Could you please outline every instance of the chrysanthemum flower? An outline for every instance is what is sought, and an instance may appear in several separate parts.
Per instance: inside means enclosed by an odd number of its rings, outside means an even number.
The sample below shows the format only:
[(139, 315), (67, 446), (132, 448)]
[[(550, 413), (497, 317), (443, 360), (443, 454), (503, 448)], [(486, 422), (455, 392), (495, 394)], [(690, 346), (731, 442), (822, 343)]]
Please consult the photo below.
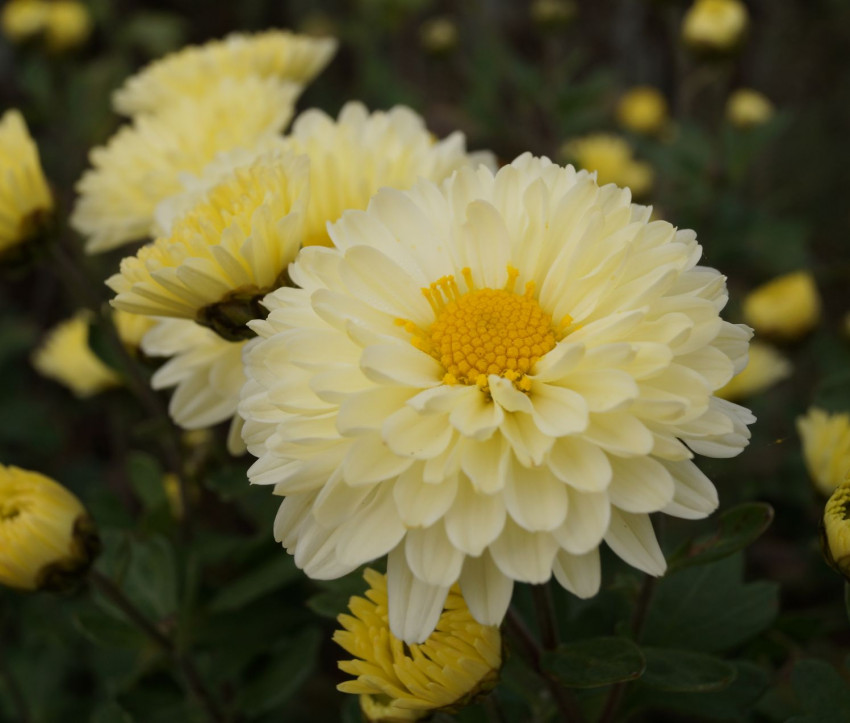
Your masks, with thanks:
[(771, 346), (761, 342), (755, 341), (750, 345), (749, 357), (746, 367), (723, 387), (714, 393), (721, 398), (734, 401), (760, 393), (790, 375), (792, 370), (790, 362), (778, 351)]
[(737, 45), (741, 40), (749, 24), (749, 15), (745, 4), (739, 0), (696, 0), (687, 12), (683, 21), (682, 34), (684, 41), (693, 48), (703, 50), (725, 51)]
[(850, 476), (837, 487), (832, 492), (824, 511), (822, 533), (822, 546), (825, 557), (831, 566), (839, 572), (850, 582)]
[(106, 146), (94, 149), (90, 157), (93, 168), (85, 173), (76, 188), (80, 195), (72, 215), (72, 226), (88, 238), (87, 252), (105, 251), (131, 241), (150, 237), (157, 205), (165, 199), (184, 190), (180, 174), (199, 174), (219, 153), (239, 148), (252, 148), (281, 131), (291, 118), (299, 87), (274, 80), (249, 77), (241, 79), (225, 78), (200, 99), (189, 98), (176, 102), (155, 116), (143, 115), (117, 132)]
[(155, 372), (151, 381), (154, 389), (177, 388), (169, 403), (169, 414), (180, 427), (190, 430), (203, 429), (232, 418), (228, 447), (232, 454), (245, 453), (241, 437), (241, 417), (235, 416), (241, 388), (245, 380), (242, 357), (245, 341), (230, 342), (208, 328), (186, 320), (170, 319), (159, 322), (142, 340), (142, 350), (149, 356), (172, 358)]
[(67, 489), (43, 475), (11, 466), (0, 466), (0, 584), (24, 590), (61, 589), (85, 573), (99, 550), (99, 543), (94, 525), (80, 501)]
[(743, 304), (743, 313), (745, 321), (755, 329), (757, 334), (791, 340), (801, 337), (812, 329), (820, 321), (821, 307), (820, 296), (814, 278), (809, 271), (797, 271), (773, 279), (761, 285), (745, 297)]
[(648, 514), (659, 511), (686, 518), (704, 517), (717, 507), (716, 489), (691, 460), (694, 453), (726, 458), (738, 454), (748, 441), (749, 411), (712, 395), (744, 367), (750, 329), (725, 322), (718, 316), (727, 299), (724, 276), (697, 265), (701, 251), (694, 234), (661, 221), (648, 223), (650, 209), (631, 205), (629, 192), (610, 185), (599, 189), (591, 175), (525, 155), (499, 171), (462, 169), (441, 185), (423, 181), (408, 192), (382, 189), (363, 212), (348, 212), (329, 230), (336, 249), (304, 248), (289, 273), (298, 288), (281, 288), (264, 299), (270, 316), (250, 324), (261, 338), (245, 355), (249, 380), (242, 392), (243, 437), (257, 460), (248, 473), (253, 483), (272, 484), (283, 500), (274, 533), (311, 578), (336, 578), (388, 552), (389, 617), (393, 634), (407, 642), (422, 642), (435, 627), (450, 587), (458, 581), (474, 618), (483, 624), (499, 624), (508, 605), (514, 581), (544, 583), (553, 573), (562, 585), (583, 597), (594, 595), (600, 583), (599, 546), (603, 539), (627, 563), (656, 576), (666, 569)]
[(92, 30), (92, 18), (85, 4), (76, 0), (54, 0), (47, 4), (47, 14), (45, 28), (45, 41), (49, 49), (60, 52), (79, 46), (87, 40)]
[(481, 625), (473, 619), (457, 586), (450, 591), (434, 631), (423, 644), (406, 645), (389, 630), (386, 576), (368, 568), (363, 574), (370, 587), (363, 597), (351, 597), (349, 604), (350, 614), (341, 614), (338, 619), (344, 630), (335, 632), (333, 639), (356, 659), (339, 662), (339, 668), (357, 678), (338, 685), (340, 691), (360, 695), (363, 711), (368, 721), (415, 720), (440, 709), (450, 709), (463, 706), (475, 696), (495, 686), (502, 663), (500, 633), (498, 627)]
[(101, 361), (90, 348), (88, 341), (90, 315), (86, 312), (80, 312), (73, 317), (59, 324), (50, 331), (42, 344), (32, 355), (32, 365), (41, 375), (54, 380), (68, 388), (79, 398), (88, 398), (106, 389), (119, 385), (121, 380), (117, 373)]
[(183, 98), (202, 98), (223, 78), (231, 78), (238, 81), (256, 77), (293, 82), (302, 86), (319, 74), (330, 61), (336, 51), (337, 43), (333, 38), (317, 38), (281, 30), (270, 30), (252, 35), (239, 33), (199, 46), (190, 46), (154, 62), (126, 81), (124, 85), (114, 93), (113, 104), (117, 112), (127, 115), (162, 111)]
[(841, 484), (850, 472), (850, 414), (831, 414), (814, 406), (804, 416), (797, 418), (797, 429), (802, 441), (805, 464), (810, 476), (816, 487), (822, 494), (829, 495)]
[(49, 7), (48, 3), (43, 0), (9, 0), (0, 11), (0, 26), (5, 36), (13, 42), (24, 42), (33, 38), (43, 32), (46, 23)]
[(596, 133), (565, 143), (563, 149), (563, 154), (585, 170), (597, 173), (598, 182), (602, 185), (612, 183), (627, 187), (637, 196), (642, 196), (649, 192), (655, 179), (652, 168), (649, 164), (635, 159), (633, 149), (624, 138), (612, 134)]
[(733, 125), (739, 128), (747, 129), (762, 125), (770, 120), (775, 114), (774, 104), (765, 96), (757, 91), (746, 88), (741, 88), (734, 91), (728, 99), (725, 112), (727, 120)]
[(37, 233), (54, 206), (53, 198), (42, 171), (37, 147), (30, 135), (22, 115), (16, 110), (9, 110), (0, 119), (0, 253), (29, 239)]
[(630, 89), (623, 95), (618, 103), (616, 111), (617, 119), (621, 126), (637, 133), (648, 134), (656, 134), (664, 129), (668, 120), (668, 106), (665, 97), (657, 88), (650, 86), (637, 86)]

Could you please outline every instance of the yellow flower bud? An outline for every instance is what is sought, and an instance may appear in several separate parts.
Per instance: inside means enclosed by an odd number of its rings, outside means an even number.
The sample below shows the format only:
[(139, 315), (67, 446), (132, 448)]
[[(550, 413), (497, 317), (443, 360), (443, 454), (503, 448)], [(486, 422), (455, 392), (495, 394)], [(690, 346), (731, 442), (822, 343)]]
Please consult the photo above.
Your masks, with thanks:
[(732, 93), (727, 102), (726, 109), (726, 118), (733, 125), (740, 128), (750, 128), (764, 124), (772, 118), (775, 112), (774, 107), (770, 100), (757, 91), (749, 89), (739, 89)]
[(748, 27), (749, 17), (746, 6), (739, 0), (696, 0), (687, 12), (684, 19), (682, 29), (683, 38), (688, 45), (696, 49), (723, 51), (730, 49), (739, 43)]
[(761, 392), (790, 375), (792, 370), (790, 362), (774, 348), (758, 341), (750, 343), (748, 363), (745, 368), (728, 382), (725, 386), (715, 392), (715, 396), (732, 401), (752, 396)]
[(565, 143), (561, 150), (562, 155), (576, 162), (578, 166), (592, 172), (596, 172), (599, 185), (612, 183), (630, 188), (634, 196), (642, 196), (649, 192), (653, 183), (654, 173), (650, 165), (634, 159), (632, 148), (625, 139), (615, 135), (600, 133), (596, 133)]
[(744, 299), (743, 312), (745, 321), (754, 328), (757, 333), (790, 340), (798, 338), (812, 329), (819, 322), (821, 307), (820, 297), (812, 275), (805, 271), (798, 271), (774, 279), (758, 287)]
[(47, 46), (53, 51), (60, 52), (79, 46), (87, 40), (92, 30), (92, 23), (90, 15), (85, 5), (75, 0), (56, 0), (49, 4), (49, 10), (46, 21), (45, 38)]
[(829, 564), (846, 578), (850, 583), (850, 477), (836, 488), (826, 503), (821, 531), (821, 541), (824, 554)]
[(805, 464), (815, 486), (823, 495), (829, 495), (843, 482), (850, 472), (850, 414), (830, 414), (821, 409), (811, 408), (804, 417), (797, 418), (797, 429), (802, 441)]
[(570, 0), (534, 0), (531, 6), (530, 14), (533, 22), (544, 28), (554, 28), (568, 24), (574, 18), (577, 13), (577, 8), (574, 2)]
[(651, 86), (637, 86), (626, 92), (619, 101), (616, 112), (617, 120), (623, 128), (639, 133), (649, 135), (656, 134), (662, 131), (667, 124), (668, 116), (668, 106), (665, 98), (659, 90)]
[(68, 387), (77, 397), (86, 398), (121, 383), (120, 377), (94, 354), (88, 343), (88, 314), (82, 311), (72, 318), (59, 324), (49, 332), (43, 344), (37, 349), (32, 358), (33, 367), (42, 375), (52, 379)]
[(0, 17), (0, 25), (5, 36), (13, 42), (23, 42), (32, 38), (41, 33), (45, 28), (48, 11), (48, 4), (42, 0), (10, 0), (3, 8)]
[(457, 25), (448, 17), (435, 17), (423, 23), (420, 29), (420, 40), (424, 49), (432, 53), (437, 54), (449, 52), (457, 46), (459, 35)]
[(99, 540), (93, 523), (80, 501), (64, 487), (43, 475), (11, 466), (7, 467), (0, 465), (0, 584), (24, 590), (62, 590), (70, 588), (85, 574), (100, 548)]

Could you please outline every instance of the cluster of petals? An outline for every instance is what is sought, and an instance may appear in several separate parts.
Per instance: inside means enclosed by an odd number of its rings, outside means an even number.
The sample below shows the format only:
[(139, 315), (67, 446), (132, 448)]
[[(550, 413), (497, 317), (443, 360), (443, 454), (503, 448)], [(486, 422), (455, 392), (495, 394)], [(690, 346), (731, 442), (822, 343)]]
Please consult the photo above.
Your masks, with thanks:
[[(650, 209), (632, 204), (629, 192), (612, 185), (599, 187), (591, 175), (525, 154), (495, 174), (485, 166), (461, 169), (441, 184), (422, 180), (406, 192), (386, 188), (376, 194), (365, 211), (350, 211), (328, 229), (335, 248), (306, 248), (288, 270), (297, 288), (281, 288), (266, 297), (269, 317), (249, 324), (259, 336), (246, 351), (247, 383), (242, 393), (243, 439), (256, 458), (248, 476), (284, 497), (274, 527), (274, 534), (311, 578), (337, 578), (374, 559), (388, 554), (389, 619), (393, 634), (408, 643), (422, 642), (435, 627), (450, 589), (457, 582), (474, 618), (485, 625), (501, 622), (515, 582), (543, 583), (553, 575), (564, 587), (582, 597), (595, 595), (600, 583), (599, 545), (603, 541), (626, 562), (654, 576), (666, 569), (648, 514), (659, 511), (683, 518), (704, 518), (718, 505), (715, 487), (692, 461), (695, 454), (730, 458), (747, 446), (750, 412), (713, 394), (745, 366), (750, 329), (723, 321), (719, 314), (727, 300), (725, 276), (697, 264), (702, 253), (693, 232), (649, 220)], [(519, 305), (538, 306), (558, 340), (528, 355), (522, 371), (491, 369), (463, 383), (420, 340), (444, 321), (434, 296), (448, 287), (461, 297), (497, 290), (508, 307), (526, 290)], [(472, 348), (456, 348), (460, 357), (477, 364)]]

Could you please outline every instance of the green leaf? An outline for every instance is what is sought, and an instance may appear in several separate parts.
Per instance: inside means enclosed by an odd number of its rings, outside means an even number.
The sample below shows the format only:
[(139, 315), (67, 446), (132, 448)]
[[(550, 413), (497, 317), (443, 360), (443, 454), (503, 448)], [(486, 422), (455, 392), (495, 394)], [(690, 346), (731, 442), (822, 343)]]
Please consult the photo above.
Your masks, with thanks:
[(778, 584), (764, 581), (752, 583), (743, 583), (743, 559), (740, 553), (719, 561), (683, 570), (659, 579), (651, 603), (642, 639), (646, 645), (706, 652), (722, 652), (743, 643), (767, 628), (775, 619), (778, 609)]
[(626, 638), (616, 637), (603, 637), (584, 640), (575, 643), (559, 646), (556, 650), (545, 653), (541, 659), (542, 668), (567, 687), (589, 688), (603, 686), (636, 679), (641, 676), (646, 666), (646, 662), (639, 648), (631, 641)]
[(95, 608), (80, 610), (73, 617), (74, 624), (81, 633), (92, 642), (103, 647), (137, 650), (143, 647), (147, 643), (144, 634), (128, 622), (122, 621)]
[(791, 677), (794, 690), (799, 703), (805, 714), (791, 719), (787, 723), (846, 723), (850, 718), (850, 687), (846, 681), (833, 666), (821, 660), (799, 660), (794, 668)]
[(151, 510), (166, 504), (167, 500), (163, 483), (163, 471), (156, 459), (146, 453), (134, 452), (129, 455), (127, 465), (129, 478), (134, 490), (144, 505), (146, 509)]
[(289, 555), (278, 553), (274, 557), (237, 580), (228, 584), (210, 603), (210, 611), (219, 612), (237, 609), (246, 605), (261, 597), (278, 589), (300, 577), (300, 572)]
[(668, 572), (722, 559), (748, 546), (762, 535), (772, 522), (774, 514), (773, 508), (767, 503), (754, 502), (740, 505), (721, 514), (718, 519), (718, 528), (716, 532), (693, 541), (684, 549), (676, 553), (668, 562)]
[(91, 723), (133, 723), (133, 719), (123, 708), (113, 701), (110, 701), (101, 705), (96, 709), (91, 718)]
[(676, 692), (704, 692), (721, 690), (725, 688), (736, 678), (737, 672), (733, 666), (715, 657), (683, 650), (643, 647), (642, 651), (646, 660), (646, 669), (641, 679), (642, 684), (660, 690)]

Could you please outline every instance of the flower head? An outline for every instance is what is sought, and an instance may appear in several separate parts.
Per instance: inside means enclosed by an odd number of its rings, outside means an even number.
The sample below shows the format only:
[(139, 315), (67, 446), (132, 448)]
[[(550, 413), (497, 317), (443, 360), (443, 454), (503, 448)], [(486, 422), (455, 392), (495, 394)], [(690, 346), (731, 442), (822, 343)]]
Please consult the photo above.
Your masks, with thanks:
[(762, 94), (754, 90), (743, 88), (733, 92), (728, 99), (726, 107), (726, 118), (733, 125), (740, 128), (746, 129), (762, 125), (767, 122), (773, 117), (775, 110), (771, 101)]
[(23, 42), (31, 39), (43, 32), (45, 27), (49, 10), (48, 3), (43, 0), (10, 0), (4, 6), (0, 15), (0, 25), (5, 36), (13, 42)]
[(9, 110), (0, 119), (0, 253), (37, 235), (54, 206), (54, 202), (41, 168), (37, 147), (30, 135), (22, 115), (16, 110)]
[(755, 341), (750, 345), (748, 361), (745, 368), (720, 389), (716, 391), (716, 396), (730, 400), (737, 400), (756, 395), (789, 376), (792, 370), (790, 362), (774, 348), (762, 342)]
[(432, 18), (423, 23), (420, 29), (420, 41), (424, 49), (431, 53), (436, 54), (446, 53), (452, 50), (458, 45), (459, 33), (456, 23), (449, 17), (442, 16)]
[(831, 494), (824, 511), (822, 533), (822, 548), (828, 563), (850, 581), (850, 478), (846, 478)]
[(495, 686), (501, 666), (501, 637), (498, 627), (481, 625), (473, 619), (457, 586), (453, 587), (446, 598), (434, 631), (425, 642), (407, 646), (392, 633), (389, 627), (386, 576), (368, 568), (363, 574), (370, 587), (364, 597), (351, 597), (349, 604), (350, 614), (339, 615), (339, 621), (344, 629), (334, 634), (334, 640), (356, 659), (339, 662), (340, 669), (357, 677), (338, 686), (341, 691), (360, 695), (364, 713), (369, 721), (415, 720), (436, 710), (462, 706), (475, 696)]
[(743, 313), (745, 321), (755, 329), (757, 334), (791, 340), (801, 337), (813, 328), (820, 320), (821, 305), (820, 298), (813, 276), (808, 271), (798, 271), (773, 279), (754, 290), (743, 301)]
[(611, 183), (628, 187), (637, 197), (648, 193), (653, 183), (653, 170), (649, 164), (635, 160), (632, 148), (624, 138), (612, 134), (596, 133), (566, 143), (563, 148), (564, 155), (574, 160), (580, 167), (597, 174), (598, 183), (602, 185)]
[(223, 78), (241, 81), (254, 77), (279, 81), (290, 81), (300, 86), (306, 84), (323, 70), (335, 53), (337, 45), (335, 39), (310, 37), (281, 30), (270, 30), (252, 35), (238, 33), (200, 46), (190, 46), (154, 62), (132, 77), (114, 94), (113, 103), (117, 112), (128, 115), (161, 111), (186, 98), (201, 99)]
[(739, 43), (747, 29), (749, 22), (748, 10), (741, 0), (696, 0), (685, 15), (682, 28), (682, 36), (686, 43), (696, 49), (723, 51), (731, 49)]
[(649, 135), (658, 133), (664, 129), (668, 120), (668, 109), (667, 102), (664, 96), (657, 88), (650, 86), (638, 86), (629, 90), (621, 97), (616, 110), (617, 119), (621, 126), (634, 132)]
[(363, 212), (348, 212), (329, 230), (336, 249), (304, 248), (289, 272), (297, 288), (282, 288), (266, 297), (267, 319), (250, 323), (261, 338), (246, 350), (247, 381), (240, 406), (248, 450), (259, 458), (248, 473), (254, 483), (272, 484), (283, 497), (274, 533), (310, 577), (334, 579), (388, 552), (389, 620), (394, 635), (409, 643), (423, 641), (435, 627), (448, 591), (457, 581), (476, 621), (498, 625), (507, 607), (514, 581), (543, 583), (553, 574), (568, 589), (587, 598), (600, 586), (599, 546), (603, 538), (624, 561), (657, 576), (666, 566), (647, 515), (659, 511), (686, 518), (704, 517), (718, 505), (715, 488), (691, 460), (694, 454), (733, 457), (748, 443), (749, 411), (712, 395), (745, 365), (749, 329), (724, 322), (718, 315), (727, 298), (723, 275), (697, 265), (701, 251), (692, 231), (679, 231), (664, 221), (648, 223), (649, 209), (631, 205), (629, 192), (611, 185), (600, 188), (591, 175), (525, 155), (498, 171), (461, 169), (440, 185), (422, 180), (409, 191), (381, 190)]
[(850, 472), (850, 414), (830, 414), (823, 410), (812, 407), (805, 416), (797, 418), (797, 429), (802, 441), (805, 463), (811, 479), (822, 494), (829, 495), (842, 483)]
[(41, 375), (54, 380), (67, 387), (79, 398), (87, 398), (121, 383), (120, 377), (97, 357), (88, 344), (90, 314), (81, 311), (70, 319), (59, 324), (50, 331), (42, 344), (32, 355), (32, 365)]
[(24, 590), (62, 589), (85, 573), (99, 550), (99, 541), (93, 524), (79, 500), (63, 486), (40, 474), (15, 467), (0, 466), (0, 584)]
[(79, 46), (87, 40), (92, 30), (92, 19), (86, 6), (77, 0), (54, 0), (48, 4), (48, 10), (45, 27), (45, 40), (49, 49), (58, 52), (64, 51)]
[(106, 251), (128, 242), (150, 236), (157, 205), (165, 199), (184, 190), (180, 174), (198, 174), (221, 153), (239, 148), (252, 148), (279, 133), (291, 117), (299, 87), (274, 80), (249, 77), (244, 79), (224, 78), (202, 98), (187, 98), (177, 102), (155, 115), (142, 115), (116, 133), (106, 146), (94, 149), (90, 157), (93, 168), (85, 173), (77, 185), (78, 199), (71, 218), (74, 229), (89, 237), (86, 248), (88, 252)]

